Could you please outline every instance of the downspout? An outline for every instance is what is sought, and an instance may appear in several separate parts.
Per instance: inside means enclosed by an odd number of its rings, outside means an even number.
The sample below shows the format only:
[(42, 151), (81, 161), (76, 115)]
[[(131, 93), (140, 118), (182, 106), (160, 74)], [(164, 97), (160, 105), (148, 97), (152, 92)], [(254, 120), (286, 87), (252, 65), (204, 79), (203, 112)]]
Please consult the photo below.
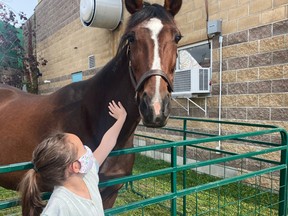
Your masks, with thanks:
[[(222, 109), (222, 55), (223, 37), (221, 33), (219, 36), (219, 65), (220, 63), (219, 70), (219, 106), (218, 104), (219, 113), (218, 120), (221, 121)], [(218, 135), (221, 136), (221, 123), (219, 123), (218, 126)], [(219, 139), (218, 144), (218, 145), (216, 149), (221, 150), (221, 142)]]
[[(218, 110), (219, 112), (218, 117), (218, 121), (221, 121), (222, 109), (222, 63), (223, 59), (222, 55), (223, 39), (222, 33), (220, 31), (219, 38), (219, 60), (220, 64), (219, 69), (219, 99)], [(209, 15), (208, 4), (208, 0), (205, 0), (206, 19), (206, 21), (208, 27)], [(221, 123), (218, 123), (218, 135), (221, 136)], [(216, 148), (217, 150), (221, 150), (221, 142), (219, 139), (218, 143), (218, 147), (217, 145)], [(207, 32), (207, 36), (208, 42), (210, 38)], [(213, 37), (216, 35), (214, 34), (212, 37)], [(219, 154), (221, 153), (217, 152), (215, 152)]]

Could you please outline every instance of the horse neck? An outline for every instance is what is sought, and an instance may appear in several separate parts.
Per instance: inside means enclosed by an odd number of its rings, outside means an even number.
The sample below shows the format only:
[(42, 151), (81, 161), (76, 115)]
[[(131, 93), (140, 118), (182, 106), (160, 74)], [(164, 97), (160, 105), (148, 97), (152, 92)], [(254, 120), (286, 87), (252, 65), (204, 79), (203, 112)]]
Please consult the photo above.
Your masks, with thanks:
[(89, 119), (96, 124), (92, 127), (96, 127), (96, 137), (101, 137), (108, 129), (112, 125), (115, 120), (109, 116), (107, 107), (109, 102), (113, 100), (116, 102), (120, 101), (123, 105), (128, 113), (126, 121), (123, 130), (126, 133), (121, 133), (118, 140), (124, 140), (128, 138), (134, 131), (140, 120), (140, 117), (137, 104), (135, 100), (135, 90), (131, 82), (129, 73), (128, 68), (128, 61), (127, 57), (124, 53), (118, 55), (111, 60), (108, 64), (89, 80), (89, 89), (87, 89), (88, 94), (83, 98), (85, 106), (88, 110)]
[[(101, 94), (105, 94), (105, 97), (108, 97), (109, 100), (114, 98), (109, 98), (115, 96), (121, 97), (123, 95), (126, 99), (128, 95), (134, 97), (135, 91), (130, 80), (129, 72), (128, 67), (128, 59), (124, 51), (116, 56), (109, 62), (95, 75), (90, 80), (90, 88), (97, 88), (91, 91), (98, 96), (101, 89)], [(116, 94), (117, 91), (119, 91), (123, 94)]]

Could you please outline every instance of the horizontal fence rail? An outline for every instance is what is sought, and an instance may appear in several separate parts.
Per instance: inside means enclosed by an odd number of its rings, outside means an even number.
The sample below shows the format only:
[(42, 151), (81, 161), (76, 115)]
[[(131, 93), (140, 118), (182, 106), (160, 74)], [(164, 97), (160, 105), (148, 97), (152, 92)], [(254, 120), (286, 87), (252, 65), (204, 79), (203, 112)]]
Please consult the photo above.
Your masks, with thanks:
[[(232, 122), (193, 118), (171, 117), (167, 126), (160, 129), (147, 129), (140, 125), (135, 135), (134, 148), (121, 149), (111, 152), (110, 157), (128, 154), (136, 154), (136, 159), (132, 175), (98, 183), (100, 188), (120, 184), (125, 186), (120, 191), (114, 207), (105, 211), (105, 215), (221, 215), (272, 215), (287, 216), (287, 167), (288, 163), (287, 154), (287, 133), (284, 129), (271, 125), (251, 124), (243, 122)], [(30, 169), (33, 165), (29, 162), (0, 166), (0, 175), (6, 173)], [(14, 198), (0, 201), (0, 212), (15, 206), (19, 205), (19, 200)], [(220, 124), (228, 126), (228, 131), (223, 131), (224, 135), (217, 135), (215, 127)], [(48, 199), (50, 194), (45, 193), (43, 198)]]

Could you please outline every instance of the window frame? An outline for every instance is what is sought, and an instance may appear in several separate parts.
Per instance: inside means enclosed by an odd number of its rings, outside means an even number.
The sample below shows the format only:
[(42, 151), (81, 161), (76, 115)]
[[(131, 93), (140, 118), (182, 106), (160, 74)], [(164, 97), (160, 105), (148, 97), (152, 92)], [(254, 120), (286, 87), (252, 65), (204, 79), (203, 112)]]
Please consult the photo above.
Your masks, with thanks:
[[(211, 79), (212, 77), (212, 71), (213, 55), (213, 50), (212, 46), (213, 48), (212, 40), (207, 40), (209, 41), (204, 41), (196, 43), (183, 46), (177, 48), (177, 56), (179, 56), (179, 52), (182, 50), (185, 50), (190, 48), (199, 46), (203, 45), (211, 43), (210, 44), (210, 68), (209, 66), (211, 73)], [(179, 57), (177, 57), (176, 62), (176, 70), (180, 70), (179, 65)]]

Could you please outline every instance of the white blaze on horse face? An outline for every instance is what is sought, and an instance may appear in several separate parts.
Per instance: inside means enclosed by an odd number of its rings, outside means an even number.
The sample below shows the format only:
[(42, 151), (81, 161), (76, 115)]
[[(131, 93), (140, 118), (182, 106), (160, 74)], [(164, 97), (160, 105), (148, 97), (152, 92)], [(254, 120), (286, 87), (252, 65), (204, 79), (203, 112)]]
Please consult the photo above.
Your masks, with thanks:
[[(163, 27), (162, 21), (156, 18), (152, 18), (146, 23), (144, 27), (150, 30), (152, 41), (153, 39), (154, 44), (153, 61), (151, 70), (155, 70), (157, 69), (161, 70), (161, 61), (159, 51), (159, 45), (158, 36), (161, 31)], [(160, 115), (161, 108), (161, 104), (162, 100), (160, 94), (160, 84), (161, 78), (160, 76), (156, 76), (156, 81), (155, 92), (154, 96), (151, 101), (154, 109), (155, 115)]]

